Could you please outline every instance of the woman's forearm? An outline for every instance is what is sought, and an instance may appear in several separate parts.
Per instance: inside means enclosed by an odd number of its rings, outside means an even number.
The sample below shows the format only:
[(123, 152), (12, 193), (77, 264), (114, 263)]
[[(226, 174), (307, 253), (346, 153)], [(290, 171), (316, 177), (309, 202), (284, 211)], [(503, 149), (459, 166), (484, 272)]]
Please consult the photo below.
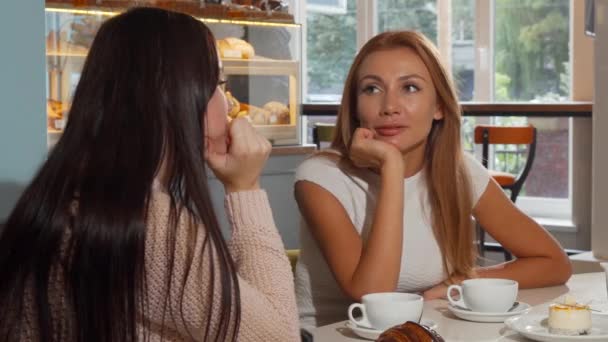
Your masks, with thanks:
[(394, 291), (399, 276), (402, 252), (404, 200), (403, 161), (392, 162), (388, 161), (381, 171), (381, 182), (371, 230), (366, 240), (363, 244), (359, 261), (352, 278), (353, 290), (351, 295), (356, 298), (366, 293), (388, 291)]
[(532, 288), (559, 285), (565, 283), (569, 278), (571, 274), (571, 267), (568, 261), (557, 257), (542, 257), (528, 257), (522, 258), (492, 266), (480, 268), (476, 270), (479, 276), (485, 278), (506, 278), (518, 281), (520, 288)]

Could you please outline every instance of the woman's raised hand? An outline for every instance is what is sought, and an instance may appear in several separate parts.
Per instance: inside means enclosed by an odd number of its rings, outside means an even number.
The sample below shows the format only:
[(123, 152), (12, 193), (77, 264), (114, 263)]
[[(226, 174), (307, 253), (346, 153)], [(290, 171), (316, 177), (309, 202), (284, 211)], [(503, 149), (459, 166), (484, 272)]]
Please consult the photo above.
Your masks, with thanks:
[(233, 120), (229, 125), (228, 134), (228, 144), (226, 153), (219, 153), (211, 151), (207, 148), (206, 158), (209, 166), (216, 176), (224, 185), (226, 192), (244, 191), (256, 189), (259, 189), (259, 179), (263, 168), (272, 148), (270, 142), (256, 131), (246, 118), (238, 118)]
[(378, 140), (374, 139), (374, 134), (370, 129), (360, 127), (355, 130), (352, 141), (349, 158), (351, 159), (355, 166), (365, 168), (370, 168), (381, 171), (388, 161), (393, 161), (399, 163), (403, 163), (403, 158), (399, 150), (394, 145)]

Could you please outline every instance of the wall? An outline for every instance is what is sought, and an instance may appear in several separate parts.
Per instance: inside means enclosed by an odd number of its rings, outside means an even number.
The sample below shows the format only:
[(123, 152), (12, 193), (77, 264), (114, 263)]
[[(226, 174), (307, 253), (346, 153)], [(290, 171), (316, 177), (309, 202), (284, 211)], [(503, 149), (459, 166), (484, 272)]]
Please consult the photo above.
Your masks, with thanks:
[[(575, 248), (585, 250), (590, 250), (591, 210), (591, 145), (592, 119), (584, 118), (572, 118), (570, 141), (572, 162), (570, 172), (571, 177), (572, 221), (577, 229)], [(585, 34), (584, 29), (585, 25), (585, 1), (571, 0), (571, 61), (572, 65), (571, 86), (571, 100), (576, 101), (593, 101), (593, 81), (594, 77), (593, 66), (593, 60), (594, 43), (593, 39)]]
[(603, 130), (608, 128), (608, 7), (608, 0), (596, 0), (596, 19), (595, 56), (595, 90), (593, 118), (593, 133), (592, 192), (591, 242), (594, 256), (599, 259), (608, 259), (608, 158), (606, 150), (608, 143), (608, 134)]
[(44, 37), (45, 27), (44, 0), (12, 0), (3, 2), (0, 24), (0, 42), (2, 42), (2, 51), (0, 55), (0, 133), (0, 223), (4, 221), (24, 187), (30, 180), (46, 154), (45, 66)]

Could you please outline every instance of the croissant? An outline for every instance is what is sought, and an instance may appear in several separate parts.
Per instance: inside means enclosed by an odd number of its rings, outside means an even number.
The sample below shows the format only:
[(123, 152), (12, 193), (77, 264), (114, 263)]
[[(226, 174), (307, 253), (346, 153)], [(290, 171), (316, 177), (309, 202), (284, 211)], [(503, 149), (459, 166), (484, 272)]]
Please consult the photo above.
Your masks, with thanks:
[(383, 332), (376, 341), (379, 342), (444, 342), (443, 338), (433, 330), (414, 322), (409, 321), (405, 323), (391, 328)]

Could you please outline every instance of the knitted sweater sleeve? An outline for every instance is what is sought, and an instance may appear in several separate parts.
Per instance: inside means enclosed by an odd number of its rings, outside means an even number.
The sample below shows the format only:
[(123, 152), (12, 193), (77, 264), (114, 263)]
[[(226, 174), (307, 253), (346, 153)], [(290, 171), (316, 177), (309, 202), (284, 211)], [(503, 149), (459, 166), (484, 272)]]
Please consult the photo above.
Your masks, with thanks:
[(248, 341), (299, 341), (298, 319), (292, 270), (281, 239), (276, 228), (267, 196), (265, 191), (254, 191), (233, 193), (226, 196), (225, 206), (233, 231), (230, 247), (240, 280), (242, 311), (241, 331), (239, 340)]
[[(148, 218), (148, 231), (146, 239), (146, 268), (147, 296), (144, 318), (152, 332), (170, 340), (203, 340), (207, 332), (212, 336), (222, 322), (219, 313), (222, 283), (221, 283), (217, 252), (203, 226), (195, 223), (183, 211), (178, 220), (174, 248), (168, 243), (171, 233), (168, 228), (169, 198), (166, 194), (155, 193), (151, 200)], [(274, 222), (266, 193), (262, 190), (228, 194), (225, 199), (225, 207), (233, 230), (229, 248), (236, 267), (240, 291), (241, 316), (238, 341), (295, 341), (299, 339), (297, 313), (291, 268)], [(211, 331), (205, 331), (207, 325)], [(205, 239), (207, 243), (203, 250)]]

